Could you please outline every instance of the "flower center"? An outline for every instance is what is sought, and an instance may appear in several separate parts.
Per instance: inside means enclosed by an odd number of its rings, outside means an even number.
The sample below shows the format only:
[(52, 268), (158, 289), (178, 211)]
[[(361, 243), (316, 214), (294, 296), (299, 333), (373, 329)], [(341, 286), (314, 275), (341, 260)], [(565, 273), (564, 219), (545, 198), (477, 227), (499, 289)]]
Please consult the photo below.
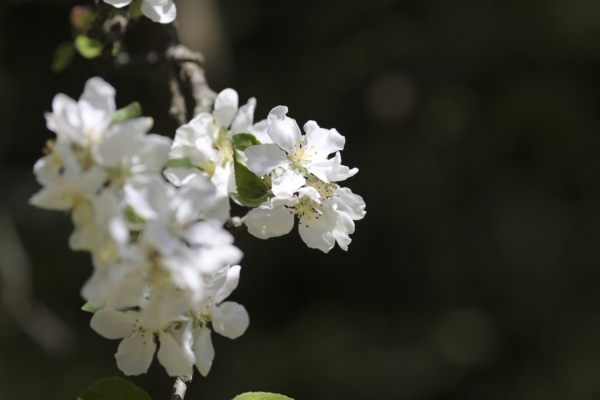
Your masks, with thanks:
[(299, 170), (304, 168), (308, 164), (312, 163), (312, 156), (317, 153), (312, 150), (314, 146), (307, 147), (304, 139), (295, 144), (292, 148), (291, 146), (287, 156), (287, 158), (291, 163), (293, 169)]
[(336, 196), (335, 190), (339, 187), (335, 182), (330, 183), (324, 182), (320, 180), (315, 181), (312, 185), (319, 193), (322, 201), (326, 200), (330, 200), (332, 198)]
[(323, 212), (319, 209), (320, 203), (307, 197), (302, 197), (299, 201), (293, 208), (292, 212), (300, 218), (304, 216), (309, 220), (313, 218), (319, 219)]

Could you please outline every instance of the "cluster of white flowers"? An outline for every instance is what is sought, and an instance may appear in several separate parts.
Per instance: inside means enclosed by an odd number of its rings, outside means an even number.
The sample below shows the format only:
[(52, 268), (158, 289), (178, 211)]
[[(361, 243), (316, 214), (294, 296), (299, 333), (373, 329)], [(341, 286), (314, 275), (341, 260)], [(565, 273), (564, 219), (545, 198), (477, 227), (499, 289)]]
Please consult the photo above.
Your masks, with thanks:
[(231, 339), (241, 336), (249, 326), (249, 317), (244, 307), (234, 302), (224, 301), (238, 285), (242, 252), (233, 245), (233, 237), (222, 225), (231, 220), (230, 201), (252, 208), (243, 219), (250, 233), (263, 239), (289, 233), (298, 217), (300, 234), (307, 246), (327, 252), (337, 243), (346, 251), (354, 228), (354, 220), (363, 219), (365, 206), (362, 198), (336, 183), (355, 175), (357, 170), (342, 166), (340, 153), (346, 140), (334, 129), (327, 130), (310, 121), (303, 127), (307, 135), (302, 135), (295, 121), (286, 116), (287, 107), (275, 107), (266, 119), (254, 124), (255, 98), (238, 108), (238, 94), (227, 88), (217, 96), (212, 113), (202, 113), (178, 129), (174, 140), (148, 132), (153, 120), (116, 110), (114, 88), (100, 78), (92, 78), (86, 84), (83, 95), (76, 101), (62, 94), (55, 96), (51, 113), (46, 113), (47, 127), (56, 134), (56, 140), (48, 142), (46, 155), (35, 164), (33, 171), (43, 188), (30, 199), (38, 207), (71, 212), (74, 228), (69, 244), (73, 250), (84, 250), (91, 253), (94, 271), (80, 292), (87, 302), (87, 309), (95, 312), (90, 324), (96, 332), (109, 339), (121, 339), (116, 356), (118, 366), (127, 376), (147, 372), (160, 342), (157, 358), (170, 375), (192, 375), (194, 364), (203, 376), (209, 372), (214, 356), (210, 333), (211, 329)]
[[(147, 17), (153, 21), (164, 24), (170, 23), (174, 21), (176, 17), (176, 7), (173, 0), (141, 0), (140, 11)], [(133, 0), (105, 0), (103, 1), (117, 8), (122, 8), (131, 4)]]
[(134, 118), (116, 123), (115, 89), (100, 78), (91, 78), (78, 102), (60, 93), (53, 101), (53, 112), (46, 115), (48, 129), (56, 133), (56, 139), (48, 144), (48, 154), (35, 164), (34, 173), (43, 187), (30, 201), (38, 207), (71, 212), (75, 229), (70, 239), (71, 249), (90, 251), (95, 271), (82, 290), (82, 295), (88, 302), (101, 308), (92, 318), (91, 327), (105, 337), (112, 339), (123, 338), (116, 353), (117, 365), (125, 374), (136, 375), (147, 371), (159, 341), (158, 359), (170, 375), (192, 374), (194, 363), (202, 374), (208, 374), (214, 355), (209, 328), (232, 339), (243, 334), (250, 322), (246, 309), (237, 303), (223, 301), (236, 288), (241, 267), (233, 265), (240, 261), (243, 253), (233, 245), (233, 236), (222, 227), (222, 223), (208, 217), (218, 205), (215, 185), (202, 175), (194, 175), (181, 189), (168, 184), (161, 175), (172, 144), (169, 138), (147, 133), (153, 122), (148, 118)]
[(342, 165), (339, 151), (343, 149), (346, 140), (334, 129), (329, 130), (321, 128), (312, 120), (303, 125), (306, 136), (302, 134), (295, 120), (287, 117), (287, 107), (279, 106), (272, 110), (267, 119), (268, 143), (249, 147), (244, 151), (247, 167), (259, 176), (263, 176), (274, 196), (249, 212), (245, 221), (250, 233), (262, 239), (283, 235), (290, 232), (294, 224), (294, 216), (298, 217), (300, 236), (309, 247), (328, 252), (336, 242), (346, 251), (351, 240), (348, 236), (354, 232), (354, 220), (362, 219), (366, 213), (364, 200), (347, 188), (340, 187), (337, 183), (355, 175), (359, 171)]

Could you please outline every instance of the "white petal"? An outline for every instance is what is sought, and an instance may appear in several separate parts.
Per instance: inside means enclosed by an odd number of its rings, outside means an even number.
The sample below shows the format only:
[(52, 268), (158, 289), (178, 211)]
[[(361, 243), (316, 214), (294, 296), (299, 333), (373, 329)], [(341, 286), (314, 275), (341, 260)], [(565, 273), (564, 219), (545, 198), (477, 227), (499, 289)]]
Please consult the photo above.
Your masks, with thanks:
[(288, 160), (285, 152), (280, 149), (276, 144), (263, 144), (249, 147), (243, 152), (247, 158), (246, 164), (249, 170), (260, 176), (264, 175), (276, 168), (288, 165)]
[(79, 108), (76, 101), (61, 93), (56, 95), (53, 100), (52, 105), (53, 112), (45, 114), (48, 129), (56, 133), (59, 138), (62, 137), (73, 143), (80, 144), (84, 143), (83, 131), (84, 127), (82, 122)]
[(355, 194), (348, 188), (339, 187), (335, 192), (340, 198), (336, 198), (336, 202), (338, 205), (338, 211), (345, 213), (354, 220), (359, 220), (363, 218), (366, 213), (365, 208), (366, 206), (364, 201), (361, 196)]
[(178, 223), (183, 225), (197, 220), (200, 213), (203, 209), (214, 204), (216, 200), (216, 189), (214, 184), (204, 176), (197, 174), (189, 180), (186, 185), (181, 187), (173, 201), (172, 205), (176, 207), (176, 212), (175, 216)]
[(295, 120), (287, 117), (288, 108), (284, 106), (278, 106), (271, 110), (268, 116), (269, 127), (268, 134), (276, 145), (288, 152), (302, 139), (302, 134)]
[(332, 182), (334, 177), (334, 171), (336, 171), (336, 162), (333, 158), (331, 159), (324, 159), (318, 160), (306, 165), (306, 169), (311, 173), (321, 180), (325, 182)]
[(112, 5), (117, 8), (121, 8), (126, 6), (130, 4), (132, 0), (104, 0), (104, 2)]
[(111, 122), (116, 108), (114, 97), (116, 93), (115, 89), (109, 84), (101, 78), (97, 77), (93, 77), (88, 80), (85, 85), (84, 92), (80, 98), (78, 104), (81, 111), (82, 120), (86, 131), (92, 131), (97, 134), (101, 134), (107, 129)]
[(357, 168), (350, 169), (346, 166), (341, 165), (341, 156), (339, 152), (336, 152), (334, 157), (332, 159), (333, 163), (331, 165), (331, 170), (328, 174), (331, 182), (337, 182), (345, 180), (355, 175), (359, 172)]
[(95, 146), (96, 155), (99, 161), (103, 166), (112, 167), (118, 166), (124, 158), (130, 159), (139, 147), (139, 142), (145, 131), (142, 127), (145, 123), (143, 118), (137, 118), (132, 120), (117, 124), (111, 127), (106, 134), (107, 138)]
[(118, 368), (126, 375), (138, 375), (146, 373), (152, 361), (156, 348), (156, 344), (154, 343), (153, 334), (149, 332), (138, 332), (123, 340), (119, 345), (118, 350), (115, 356)]
[(237, 93), (235, 90), (228, 88), (219, 93), (215, 100), (213, 115), (218, 125), (227, 129), (231, 124), (238, 110), (238, 106), (239, 98)]
[(265, 119), (253, 124), (249, 132), (253, 134), (262, 144), (274, 143), (268, 134), (269, 123), (267, 119)]
[(231, 125), (231, 134), (242, 133), (251, 133), (252, 123), (253, 125), (254, 112), (256, 104), (256, 98), (250, 98), (247, 103), (239, 109)]
[(169, 1), (163, 5), (154, 5), (147, 1), (143, 1), (141, 8), (142, 13), (153, 21), (165, 24), (170, 23), (174, 21), (176, 16), (176, 7), (173, 1)]
[(309, 220), (305, 214), (299, 221), (299, 232), (302, 239), (307, 245), (310, 248), (315, 248), (327, 253), (335, 244), (335, 237), (333, 232), (335, 228), (337, 215), (334, 214), (336, 210), (330, 210), (324, 213), (317, 219), (313, 217)]
[(198, 269), (205, 274), (211, 274), (227, 265), (237, 264), (241, 259), (243, 255), (240, 249), (239, 249), (233, 245), (221, 245), (223, 246), (207, 247), (202, 247), (195, 252), (195, 262)]
[(145, 244), (158, 251), (162, 255), (167, 255), (172, 254), (184, 246), (184, 243), (179, 240), (173, 235), (168, 226), (167, 226), (160, 221), (148, 220), (145, 225), (141, 235), (140, 241)]
[[(170, 333), (161, 332), (159, 333), (160, 345), (157, 355), (159, 361), (167, 371), (170, 376), (189, 375), (193, 375), (193, 366), (195, 357), (188, 343), (180, 345)], [(191, 338), (184, 337), (183, 341), (191, 340)]]
[(199, 174), (199, 170), (190, 168), (166, 168), (163, 173), (166, 178), (172, 183), (176, 186), (182, 186), (188, 183), (194, 176)]
[(225, 299), (235, 290), (238, 285), (239, 281), (241, 267), (238, 265), (229, 268), (227, 272), (225, 281), (222, 286), (217, 292), (214, 299), (215, 303), (219, 304)]
[(229, 219), (230, 215), (230, 204), (229, 197), (225, 197), (220, 199), (213, 205), (204, 209), (203, 214), (205, 219), (213, 219), (219, 221), (222, 225)]
[(119, 339), (127, 337), (133, 334), (139, 326), (139, 323), (135, 323), (139, 320), (139, 314), (132, 312), (123, 312), (114, 310), (114, 309), (105, 307), (95, 313), (90, 321), (91, 328), (104, 337), (108, 339)]
[(307, 186), (309, 187), (303, 187), (298, 190), (298, 197), (302, 198), (303, 197), (308, 197), (310, 200), (315, 201), (319, 201), (321, 197), (321, 196), (317, 189), (311, 186)]
[(194, 335), (196, 338), (193, 349), (196, 359), (195, 365), (203, 376), (206, 376), (210, 370), (212, 365), (215, 353), (212, 343), (211, 336), (211, 331), (206, 326), (195, 328)]
[(186, 241), (193, 245), (207, 245), (214, 246), (233, 243), (233, 236), (223, 228), (219, 222), (215, 220), (207, 220), (196, 223), (186, 230), (185, 235), (184, 234)]
[(217, 307), (221, 314), (220, 318), (217, 320), (213, 320), (213, 329), (220, 334), (231, 339), (235, 339), (242, 335), (245, 332), (249, 325), (249, 316), (245, 308), (241, 305), (235, 302), (226, 302)]
[(338, 215), (338, 219), (336, 223), (336, 227), (333, 232), (333, 234), (338, 244), (343, 250), (347, 250), (349, 245), (351, 241), (349, 234), (353, 233), (355, 228), (353, 220), (346, 214), (339, 212)]
[(143, 137), (142, 137), (135, 155), (132, 159), (132, 164), (131, 173), (139, 173), (150, 172), (157, 173), (161, 171), (167, 159), (172, 143), (171, 139), (160, 135), (153, 134), (149, 134)]
[(291, 198), (295, 192), (306, 183), (306, 179), (302, 175), (295, 171), (287, 170), (282, 176), (276, 179), (272, 183), (272, 191), (275, 196), (279, 198), (286, 199)]
[(310, 121), (305, 124), (304, 129), (306, 132), (306, 137), (307, 147), (316, 152), (317, 156), (325, 158), (330, 154), (343, 149), (345, 142), (345, 138), (334, 129), (329, 130), (327, 129), (319, 128), (317, 124), (313, 121)]
[(248, 213), (245, 222), (248, 228), (249, 233), (259, 238), (264, 239), (285, 235), (290, 232), (294, 224), (294, 214), (287, 208), (283, 206), (276, 206), (271, 209), (266, 208), (261, 207), (253, 209)]

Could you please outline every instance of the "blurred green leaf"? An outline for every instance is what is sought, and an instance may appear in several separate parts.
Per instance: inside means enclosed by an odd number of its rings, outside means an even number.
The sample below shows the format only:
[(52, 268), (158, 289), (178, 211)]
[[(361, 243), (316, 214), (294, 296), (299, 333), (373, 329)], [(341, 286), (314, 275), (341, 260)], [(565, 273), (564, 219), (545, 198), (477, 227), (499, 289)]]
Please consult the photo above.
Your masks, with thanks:
[(132, 103), (116, 111), (113, 116), (112, 123), (116, 123), (125, 121), (134, 118), (138, 117), (142, 114), (142, 110), (141, 105), (137, 102), (132, 102)]
[(143, 15), (142, 10), (141, 12), (141, 7), (143, 0), (135, 0), (130, 3), (129, 8), (129, 14), (131, 18), (137, 18)]
[(177, 158), (173, 159), (169, 159), (166, 163), (164, 168), (195, 168), (195, 167), (188, 158)]
[(143, 390), (127, 380), (117, 377), (111, 377), (102, 379), (96, 382), (82, 393), (78, 398), (78, 400), (151, 400), (150, 396)]
[(237, 150), (242, 151), (251, 146), (262, 144), (254, 135), (247, 133), (240, 133), (234, 135), (231, 139), (232, 146)]
[(51, 66), (51, 70), (56, 73), (60, 72), (67, 68), (71, 63), (76, 50), (72, 41), (65, 41), (58, 45), (54, 53), (53, 60)]
[(77, 50), (84, 58), (91, 59), (98, 57), (101, 54), (103, 46), (100, 42), (94, 39), (88, 38), (87, 36), (80, 34), (75, 39), (75, 47)]
[(269, 190), (269, 186), (259, 177), (243, 165), (236, 160), (234, 160), (234, 166), (235, 178), (237, 189), (237, 195), (233, 196), (243, 205), (249, 207), (256, 207), (269, 199), (272, 195)]
[(98, 304), (93, 303), (88, 301), (80, 308), (84, 311), (94, 313), (103, 308), (103, 306)]
[(278, 394), (261, 392), (249, 392), (237, 396), (232, 400), (294, 400), (288, 397)]

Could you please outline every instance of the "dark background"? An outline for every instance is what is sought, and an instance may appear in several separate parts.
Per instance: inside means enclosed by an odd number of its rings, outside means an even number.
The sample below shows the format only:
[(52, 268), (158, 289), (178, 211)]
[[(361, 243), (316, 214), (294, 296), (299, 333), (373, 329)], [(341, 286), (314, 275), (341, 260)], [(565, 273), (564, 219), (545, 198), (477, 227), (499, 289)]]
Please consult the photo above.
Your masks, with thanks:
[[(306, 247), (296, 233), (264, 242), (245, 233), (235, 239), (245, 255), (240, 286), (231, 298), (245, 305), (252, 319), (248, 332), (235, 341), (213, 335), (217, 358), (207, 379), (197, 374), (185, 399), (227, 400), (242, 392), (259, 390), (284, 393), (296, 399), (487, 399), (600, 399), (600, 120), (600, 3), (595, 0), (350, 0), (283, 2), (272, 0), (179, 1), (182, 38), (207, 56), (208, 81), (216, 91), (233, 86), (244, 100), (257, 96), (256, 120), (264, 119), (272, 107), (286, 104), (300, 125), (312, 118), (325, 128), (336, 128), (348, 139), (343, 163), (361, 172), (344, 184), (365, 198), (368, 214), (358, 225), (348, 252), (336, 248), (326, 255)], [(73, 1), (0, 1), (0, 289), (3, 303), (0, 313), (0, 399), (73, 399), (96, 379), (120, 374), (113, 357), (119, 342), (104, 339), (89, 328), (90, 315), (80, 310), (79, 289), (92, 270), (87, 253), (72, 253), (66, 245), (72, 226), (66, 214), (33, 209), (26, 201), (39, 188), (30, 171), (50, 133), (42, 116), (58, 91), (77, 99), (87, 78), (101, 74), (116, 87), (119, 108), (136, 99), (155, 120), (155, 132), (172, 136), (176, 127), (167, 114), (169, 95), (164, 82), (151, 74), (129, 77), (107, 73), (78, 56), (66, 71), (54, 75), (49, 68), (56, 45), (72, 36), (68, 18)], [(172, 381), (156, 361), (148, 374), (132, 379), (157, 399), (168, 399)], [(131, 34), (132, 47), (153, 46), (152, 24), (143, 22)]]

